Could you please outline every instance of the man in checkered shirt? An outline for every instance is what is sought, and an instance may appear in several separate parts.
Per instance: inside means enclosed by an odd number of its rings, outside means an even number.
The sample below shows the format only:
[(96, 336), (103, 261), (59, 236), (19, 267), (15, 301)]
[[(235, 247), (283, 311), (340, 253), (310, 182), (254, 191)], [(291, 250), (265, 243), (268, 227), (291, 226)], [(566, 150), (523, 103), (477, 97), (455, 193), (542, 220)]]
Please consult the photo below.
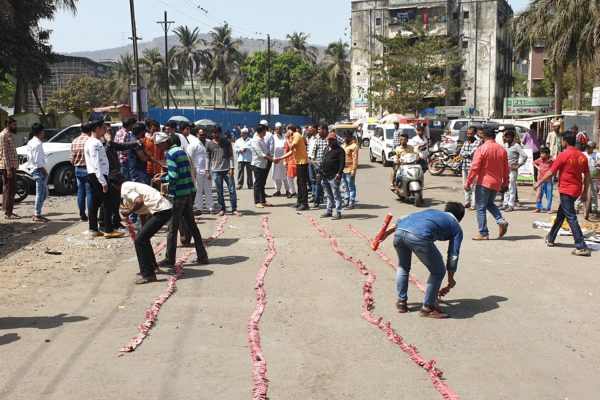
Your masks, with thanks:
[[(476, 129), (474, 126), (470, 126), (467, 131), (467, 137), (461, 148), (460, 153), (462, 160), (462, 171), (463, 187), (464, 187), (467, 177), (471, 168), (474, 152), (480, 146), (481, 142), (476, 136)], [(472, 184), (469, 190), (464, 190), (464, 194), (465, 198), (464, 207), (475, 211), (475, 184)]]
[(3, 182), (3, 192), (2, 203), (6, 219), (18, 219), (21, 217), (13, 213), (14, 199), (17, 190), (16, 177), (16, 171), (19, 165), (18, 158), (14, 141), (13, 135), (17, 133), (17, 123), (15, 119), (9, 118), (6, 123), (5, 129), (0, 132), (0, 172)]
[[(115, 133), (114, 141), (118, 143), (125, 143), (130, 142), (135, 140), (130, 139), (130, 131), (134, 124), (135, 120), (131, 118), (122, 120), (122, 127)], [(125, 177), (126, 181), (130, 181), (131, 179), (129, 171), (127, 151), (118, 151), (118, 155), (121, 166), (121, 174)]]
[(91, 207), (91, 188), (88, 176), (84, 154), (84, 147), (86, 142), (89, 138), (91, 133), (91, 124), (87, 123), (81, 123), (81, 134), (72, 141), (70, 152), (70, 158), (71, 162), (75, 168), (75, 172), (77, 181), (77, 202), (79, 210), (80, 221), (84, 222), (88, 221), (88, 217), (86, 213), (86, 207), (89, 211)]
[[(328, 127), (325, 123), (318, 126), (312, 153), (308, 155), (312, 160), (314, 171), (316, 177), (321, 171), (323, 157), (328, 148), (328, 142), (326, 138), (328, 133)], [(324, 190), (320, 180), (317, 180), (316, 187), (317, 185), (316, 195), (313, 206), (318, 207), (323, 202)]]

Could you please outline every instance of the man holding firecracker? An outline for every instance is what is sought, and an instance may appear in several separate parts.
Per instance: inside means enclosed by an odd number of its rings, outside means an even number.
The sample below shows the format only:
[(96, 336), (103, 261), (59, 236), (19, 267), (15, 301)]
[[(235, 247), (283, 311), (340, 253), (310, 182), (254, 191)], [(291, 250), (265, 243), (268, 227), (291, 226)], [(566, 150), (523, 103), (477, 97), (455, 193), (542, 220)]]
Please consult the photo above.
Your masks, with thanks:
[[(394, 232), (394, 239), (393, 244), (399, 259), (396, 280), (398, 300), (396, 305), (399, 313), (407, 313), (407, 295), (412, 254), (415, 254), (430, 272), (425, 293), (423, 305), (419, 313), (419, 317), (440, 318), (447, 318), (448, 314), (437, 310), (435, 306), (438, 293), (447, 269), (448, 273), (448, 287), (451, 288), (455, 286), (454, 274), (457, 269), (459, 254), (463, 233), (459, 223), (465, 215), (464, 206), (457, 202), (447, 202), (444, 211), (431, 209), (401, 217), (387, 228), (382, 237), (382, 241)], [(445, 264), (442, 256), (434, 243), (438, 241), (449, 241), (448, 258)]]

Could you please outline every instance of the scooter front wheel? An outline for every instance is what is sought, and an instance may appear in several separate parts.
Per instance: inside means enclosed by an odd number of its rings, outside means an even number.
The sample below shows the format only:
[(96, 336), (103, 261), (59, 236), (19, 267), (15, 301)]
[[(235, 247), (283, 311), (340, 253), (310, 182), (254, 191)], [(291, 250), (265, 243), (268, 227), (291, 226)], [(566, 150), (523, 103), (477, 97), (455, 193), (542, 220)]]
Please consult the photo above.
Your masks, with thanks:
[(416, 207), (420, 207), (422, 205), (423, 199), (421, 190), (416, 192), (413, 192), (414, 203)]

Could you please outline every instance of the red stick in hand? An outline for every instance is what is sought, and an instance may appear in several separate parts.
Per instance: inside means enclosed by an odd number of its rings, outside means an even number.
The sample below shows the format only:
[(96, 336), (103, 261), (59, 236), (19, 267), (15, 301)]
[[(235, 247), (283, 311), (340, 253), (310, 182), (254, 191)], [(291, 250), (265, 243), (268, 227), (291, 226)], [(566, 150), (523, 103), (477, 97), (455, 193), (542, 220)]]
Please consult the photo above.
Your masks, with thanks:
[(385, 217), (384, 223), (381, 229), (371, 246), (372, 250), (375, 251), (378, 249), (379, 245), (383, 239), (383, 237), (387, 228), (390, 223), (393, 216), (391, 213), (386, 215), (386, 219)]

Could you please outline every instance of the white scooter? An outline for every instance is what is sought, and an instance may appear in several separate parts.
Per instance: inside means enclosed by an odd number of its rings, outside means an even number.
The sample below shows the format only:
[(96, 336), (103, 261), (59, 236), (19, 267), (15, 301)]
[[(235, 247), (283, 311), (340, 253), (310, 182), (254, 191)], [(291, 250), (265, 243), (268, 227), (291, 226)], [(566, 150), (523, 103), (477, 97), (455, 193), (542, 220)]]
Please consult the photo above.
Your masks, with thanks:
[(396, 176), (396, 187), (395, 192), (400, 200), (404, 200), (408, 198), (412, 198), (416, 207), (421, 207), (423, 199), (424, 173), (417, 154), (411, 153), (403, 155), (400, 160), (395, 161), (399, 166)]

